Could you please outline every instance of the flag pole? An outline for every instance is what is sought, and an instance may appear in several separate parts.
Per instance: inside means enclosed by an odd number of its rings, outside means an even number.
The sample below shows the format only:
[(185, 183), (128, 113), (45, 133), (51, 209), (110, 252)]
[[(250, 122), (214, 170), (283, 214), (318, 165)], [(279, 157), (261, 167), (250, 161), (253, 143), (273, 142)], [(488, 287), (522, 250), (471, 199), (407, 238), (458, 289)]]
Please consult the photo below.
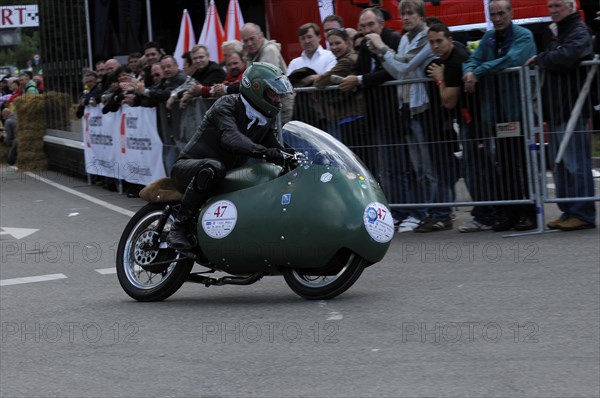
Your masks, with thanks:
[(150, 0), (146, 0), (146, 14), (147, 18), (148, 36), (148, 41), (153, 41), (153, 31), (152, 26), (151, 9)]

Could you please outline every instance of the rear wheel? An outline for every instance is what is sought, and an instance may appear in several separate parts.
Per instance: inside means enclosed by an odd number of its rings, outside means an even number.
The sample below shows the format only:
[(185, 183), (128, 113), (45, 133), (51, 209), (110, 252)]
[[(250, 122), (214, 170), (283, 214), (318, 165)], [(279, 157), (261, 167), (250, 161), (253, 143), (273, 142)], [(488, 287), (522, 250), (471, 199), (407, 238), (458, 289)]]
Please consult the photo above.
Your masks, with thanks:
[[(174, 217), (170, 215), (164, 227), (158, 230), (160, 219), (165, 209), (165, 205), (157, 204), (148, 204), (138, 211), (129, 222), (124, 230), (118, 245), (116, 263), (118, 280), (125, 292), (133, 298), (139, 301), (158, 301), (166, 299), (178, 290), (187, 279), (194, 264), (194, 260), (187, 258), (180, 253), (168, 248), (165, 241), (166, 236), (170, 230)], [(153, 244), (158, 233), (158, 244)]]
[(360, 276), (365, 268), (369, 263), (361, 257), (351, 252), (343, 252), (340, 263), (334, 267), (328, 266), (326, 272), (322, 272), (318, 269), (294, 269), (288, 268), (282, 269), (282, 273), (287, 284), (295, 293), (304, 298), (309, 299), (329, 299), (337, 296), (344, 292), (353, 285)]

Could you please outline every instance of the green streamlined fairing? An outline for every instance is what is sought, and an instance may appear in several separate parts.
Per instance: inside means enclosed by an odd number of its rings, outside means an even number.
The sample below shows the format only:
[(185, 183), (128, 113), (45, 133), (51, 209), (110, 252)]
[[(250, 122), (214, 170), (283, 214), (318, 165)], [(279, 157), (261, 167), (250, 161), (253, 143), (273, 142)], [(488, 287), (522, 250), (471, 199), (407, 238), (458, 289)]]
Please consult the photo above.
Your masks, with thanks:
[[(380, 261), (386, 253), (393, 235), (393, 221), (383, 192), (367, 170), (358, 162), (356, 166), (335, 156), (337, 163), (327, 154), (330, 149), (325, 148), (312, 154), (307, 162), (289, 173), (278, 176), (282, 169), (271, 164), (254, 164), (230, 172), (216, 195), (204, 205), (199, 217), (198, 226), (199, 243), (206, 257), (218, 268), (231, 272), (243, 272), (249, 265), (262, 267), (267, 272), (277, 273), (277, 267), (288, 266), (307, 268), (320, 268), (326, 266), (340, 249), (347, 248), (372, 263)], [(352, 167), (337, 168), (341, 164)]]

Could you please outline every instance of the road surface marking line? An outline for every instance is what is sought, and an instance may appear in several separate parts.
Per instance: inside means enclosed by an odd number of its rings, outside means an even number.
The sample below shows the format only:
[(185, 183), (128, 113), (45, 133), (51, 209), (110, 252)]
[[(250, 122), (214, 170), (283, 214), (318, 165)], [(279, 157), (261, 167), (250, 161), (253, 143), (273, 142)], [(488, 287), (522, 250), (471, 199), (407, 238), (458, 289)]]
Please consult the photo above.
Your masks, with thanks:
[(111, 267), (113, 268), (96, 269), (94, 270), (100, 274), (105, 275), (112, 274), (116, 274), (116, 272), (117, 272), (115, 267)]
[(82, 193), (50, 180), (40, 176), (34, 174), (30, 172), (23, 173), (30, 177), (38, 180), (48, 184), (66, 192), (72, 194), (96, 204), (124, 215), (131, 217), (136, 213), (114, 205), (86, 194)]
[(68, 277), (64, 274), (58, 273), (60, 274), (52, 274), (39, 276), (25, 277), (0, 280), (0, 286), (4, 286), (30, 283), (48, 281), (53, 280), (64, 279)]

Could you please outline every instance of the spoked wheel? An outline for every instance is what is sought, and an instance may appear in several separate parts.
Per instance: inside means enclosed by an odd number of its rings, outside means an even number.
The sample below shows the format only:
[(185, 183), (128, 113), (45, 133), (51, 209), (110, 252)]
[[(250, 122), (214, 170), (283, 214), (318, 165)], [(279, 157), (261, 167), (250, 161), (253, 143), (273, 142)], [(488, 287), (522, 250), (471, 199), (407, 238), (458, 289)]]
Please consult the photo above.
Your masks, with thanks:
[[(130, 221), (123, 232), (118, 246), (116, 263), (118, 279), (122, 287), (128, 295), (139, 301), (158, 301), (166, 299), (178, 290), (187, 279), (194, 264), (194, 260), (188, 258), (166, 246), (165, 238), (175, 218), (171, 215), (163, 228), (159, 232), (159, 221), (166, 206), (158, 204), (148, 204), (138, 211)], [(158, 233), (158, 243), (153, 245), (154, 238)]]
[(315, 269), (294, 269), (288, 268), (282, 269), (282, 273), (287, 284), (295, 293), (304, 298), (309, 299), (329, 299), (338, 296), (352, 286), (362, 273), (364, 269), (368, 264), (367, 260), (351, 252), (344, 252), (341, 257), (337, 255), (336, 265), (328, 266), (327, 270)]

